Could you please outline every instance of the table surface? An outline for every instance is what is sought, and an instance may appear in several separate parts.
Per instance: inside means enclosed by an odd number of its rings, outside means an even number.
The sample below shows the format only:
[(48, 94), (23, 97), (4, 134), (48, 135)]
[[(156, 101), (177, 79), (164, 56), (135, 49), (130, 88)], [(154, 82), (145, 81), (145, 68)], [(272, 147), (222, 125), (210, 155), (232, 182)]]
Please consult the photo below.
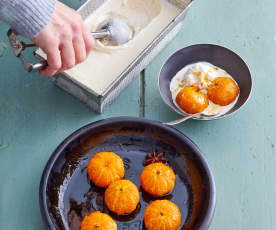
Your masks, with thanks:
[[(159, 55), (146, 69), (143, 75), (137, 77), (130, 85), (102, 115), (93, 112), (77, 100), (55, 86), (49, 78), (42, 77), (24, 72), (21, 63), (13, 57), (5, 32), (9, 28), (1, 23), (0, 46), (0, 161), (0, 229), (11, 230), (23, 229), (30, 230), (44, 229), (39, 210), (38, 194), (40, 178), (44, 167), (49, 157), (58, 144), (73, 131), (88, 123), (104, 118), (123, 115), (138, 116), (161, 121), (171, 120), (179, 117), (164, 104), (158, 92), (157, 83), (158, 72), (163, 62), (175, 51), (188, 45), (200, 43), (212, 43), (227, 47), (240, 54), (250, 67), (254, 84), (252, 97), (245, 107), (230, 117), (215, 121), (188, 121), (176, 127), (198, 144), (208, 161), (214, 173), (217, 191), (217, 205), (215, 215), (210, 230), (238, 230), (253, 229), (273, 230), (276, 225), (276, 146), (275, 104), (276, 96), (274, 85), (276, 70), (276, 0), (247, 0), (239, 1), (225, 0), (201, 1), (197, 0), (191, 8), (184, 22), (181, 32)], [(77, 9), (84, 1), (64, 0), (65, 4)]]

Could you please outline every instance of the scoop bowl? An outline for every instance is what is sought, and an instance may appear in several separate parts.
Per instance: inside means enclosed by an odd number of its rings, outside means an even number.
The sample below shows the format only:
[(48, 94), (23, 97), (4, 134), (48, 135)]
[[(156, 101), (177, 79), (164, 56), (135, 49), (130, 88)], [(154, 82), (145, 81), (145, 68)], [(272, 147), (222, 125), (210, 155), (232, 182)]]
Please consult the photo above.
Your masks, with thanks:
[(132, 33), (133, 35), (131, 28), (128, 26), (129, 25), (120, 19), (116, 18), (111, 18), (113, 19), (109, 19), (103, 22), (98, 26), (97, 31), (104, 31), (108, 32), (108, 35), (106, 36), (109, 41), (117, 45), (122, 45), (128, 42), (132, 37)]

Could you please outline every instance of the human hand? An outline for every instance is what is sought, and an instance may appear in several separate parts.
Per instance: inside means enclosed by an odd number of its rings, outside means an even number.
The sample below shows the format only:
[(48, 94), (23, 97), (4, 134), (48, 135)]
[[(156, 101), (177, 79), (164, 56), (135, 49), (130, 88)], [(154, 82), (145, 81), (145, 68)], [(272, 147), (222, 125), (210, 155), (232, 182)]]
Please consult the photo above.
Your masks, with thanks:
[(57, 73), (63, 72), (64, 70), (69, 69), (73, 67), (77, 64), (84, 61), (92, 49), (94, 45), (94, 41), (92, 35), (86, 27), (80, 15), (76, 11), (57, 1), (55, 10), (53, 14), (52, 18), (48, 24), (41, 33), (31, 40), (38, 46), (46, 53), (48, 65), (45, 69), (40, 71), (40, 75), (45, 76), (51, 76)]

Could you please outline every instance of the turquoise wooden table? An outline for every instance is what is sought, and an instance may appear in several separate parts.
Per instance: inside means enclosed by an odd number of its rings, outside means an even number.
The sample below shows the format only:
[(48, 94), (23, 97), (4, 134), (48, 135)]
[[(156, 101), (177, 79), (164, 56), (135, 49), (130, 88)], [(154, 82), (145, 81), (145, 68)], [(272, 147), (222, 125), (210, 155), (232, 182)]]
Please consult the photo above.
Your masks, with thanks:
[[(166, 58), (175, 51), (188, 45), (199, 43), (213, 43), (228, 47), (241, 55), (248, 64), (252, 74), (254, 85), (251, 99), (244, 108), (228, 118), (216, 121), (188, 121), (176, 127), (197, 143), (204, 153), (214, 173), (217, 189), (217, 207), (210, 230), (272, 230), (276, 228), (276, 131), (275, 104), (276, 98), (275, 87), (276, 65), (276, 0), (252, 0), (234, 1), (230, 0), (208, 1), (197, 0), (187, 15), (181, 32), (149, 66), (142, 75), (137, 77), (131, 84), (102, 115), (96, 114), (63, 91), (53, 85), (50, 79), (40, 77), (36, 74), (29, 74), (23, 71), (23, 66), (13, 57), (11, 49), (7, 45), (5, 31), (9, 28), (1, 23), (0, 48), (0, 185), (0, 230), (33, 230), (44, 229), (39, 210), (38, 196), (39, 184), (43, 168), (55, 147), (70, 133), (89, 122), (108, 117), (126, 115), (144, 117), (161, 121), (166, 121), (179, 117), (173, 112), (164, 104), (159, 95), (157, 85), (158, 72)], [(84, 1), (64, 0), (64, 2), (74, 8), (79, 7)]]

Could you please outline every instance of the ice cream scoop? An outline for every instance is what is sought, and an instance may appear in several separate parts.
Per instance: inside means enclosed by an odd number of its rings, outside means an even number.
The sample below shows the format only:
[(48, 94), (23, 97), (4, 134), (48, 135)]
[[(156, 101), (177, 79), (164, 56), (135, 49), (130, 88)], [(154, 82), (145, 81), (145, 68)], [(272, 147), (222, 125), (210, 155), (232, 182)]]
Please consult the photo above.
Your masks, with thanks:
[(92, 32), (93, 37), (96, 39), (100, 39), (105, 38), (110, 42), (116, 45), (122, 45), (128, 42), (132, 37), (132, 31), (128, 25), (128, 24), (121, 20), (116, 18), (112, 18), (114, 19), (109, 19), (100, 24), (95, 32)]

